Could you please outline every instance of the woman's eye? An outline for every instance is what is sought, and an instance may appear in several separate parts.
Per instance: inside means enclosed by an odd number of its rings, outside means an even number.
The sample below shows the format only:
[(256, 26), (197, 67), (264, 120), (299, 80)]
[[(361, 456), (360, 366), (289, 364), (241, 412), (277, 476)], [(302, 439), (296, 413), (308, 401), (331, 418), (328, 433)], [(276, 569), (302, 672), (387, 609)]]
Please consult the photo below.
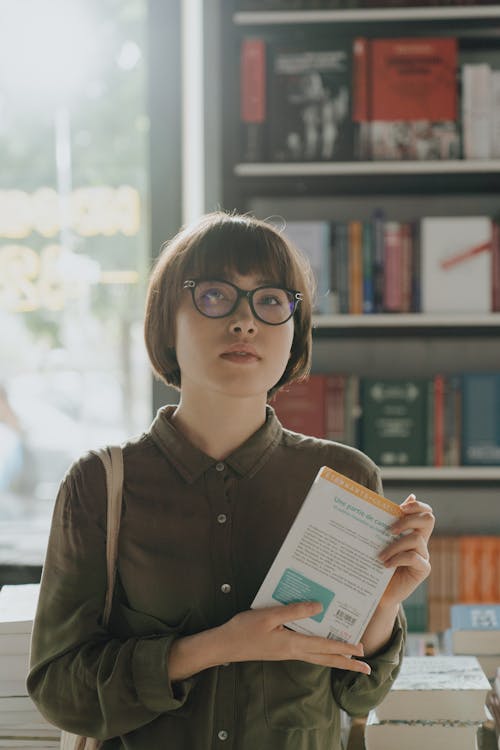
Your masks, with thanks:
[(282, 304), (281, 300), (277, 297), (272, 295), (267, 295), (269, 296), (263, 297), (260, 301), (260, 303), (266, 305), (280, 305)]
[(218, 289), (212, 289), (214, 290), (209, 290), (205, 292), (204, 291), (203, 297), (209, 301), (217, 301), (225, 298), (222, 290)]

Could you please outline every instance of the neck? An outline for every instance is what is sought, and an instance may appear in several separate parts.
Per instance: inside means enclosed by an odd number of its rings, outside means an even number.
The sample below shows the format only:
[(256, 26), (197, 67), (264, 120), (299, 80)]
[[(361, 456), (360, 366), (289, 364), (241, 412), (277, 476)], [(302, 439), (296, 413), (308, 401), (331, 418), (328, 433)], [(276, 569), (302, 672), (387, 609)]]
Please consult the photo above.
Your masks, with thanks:
[(266, 415), (266, 401), (264, 397), (230, 398), (225, 395), (214, 393), (204, 395), (203, 399), (190, 397), (183, 389), (180, 402), (171, 419), (172, 424), (194, 445), (208, 455), (217, 460), (223, 460), (242, 444), (264, 424)]

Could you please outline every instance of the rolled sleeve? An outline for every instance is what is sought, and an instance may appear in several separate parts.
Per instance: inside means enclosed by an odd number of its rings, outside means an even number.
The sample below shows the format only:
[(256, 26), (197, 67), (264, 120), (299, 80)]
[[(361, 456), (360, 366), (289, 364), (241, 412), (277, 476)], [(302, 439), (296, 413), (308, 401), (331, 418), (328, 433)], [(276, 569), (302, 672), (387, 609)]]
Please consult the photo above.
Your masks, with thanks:
[(351, 672), (332, 671), (332, 687), (334, 696), (340, 707), (352, 716), (365, 716), (373, 708), (378, 705), (389, 691), (400, 670), (403, 656), (406, 637), (406, 619), (402, 608), (400, 605), (391, 636), (386, 645), (378, 652), (365, 661), (371, 666), (371, 674), (367, 675)]
[(160, 713), (181, 708), (185, 703), (193, 684), (193, 679), (188, 679), (171, 683), (167, 675), (168, 655), (176, 636), (159, 638), (143, 638), (138, 640), (133, 657), (132, 666), (133, 680), (139, 699), (143, 705), (151, 711)]

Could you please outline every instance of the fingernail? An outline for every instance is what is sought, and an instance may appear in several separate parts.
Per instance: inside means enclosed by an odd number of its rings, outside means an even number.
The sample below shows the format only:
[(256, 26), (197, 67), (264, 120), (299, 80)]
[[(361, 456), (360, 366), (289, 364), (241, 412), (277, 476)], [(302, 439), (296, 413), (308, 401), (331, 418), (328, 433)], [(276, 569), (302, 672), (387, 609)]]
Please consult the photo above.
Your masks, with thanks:
[(365, 664), (365, 670), (364, 670), (367, 675), (370, 675), (371, 673), (371, 667), (367, 664)]

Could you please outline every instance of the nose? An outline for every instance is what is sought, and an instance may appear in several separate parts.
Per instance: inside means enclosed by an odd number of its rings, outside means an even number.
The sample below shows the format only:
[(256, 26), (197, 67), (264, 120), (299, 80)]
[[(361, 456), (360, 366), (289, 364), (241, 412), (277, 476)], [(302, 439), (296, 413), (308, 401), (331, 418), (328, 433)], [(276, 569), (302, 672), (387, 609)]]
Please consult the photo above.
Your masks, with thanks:
[(248, 298), (242, 298), (230, 318), (230, 331), (236, 333), (254, 333), (257, 329), (255, 317), (254, 316)]

